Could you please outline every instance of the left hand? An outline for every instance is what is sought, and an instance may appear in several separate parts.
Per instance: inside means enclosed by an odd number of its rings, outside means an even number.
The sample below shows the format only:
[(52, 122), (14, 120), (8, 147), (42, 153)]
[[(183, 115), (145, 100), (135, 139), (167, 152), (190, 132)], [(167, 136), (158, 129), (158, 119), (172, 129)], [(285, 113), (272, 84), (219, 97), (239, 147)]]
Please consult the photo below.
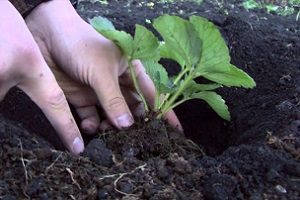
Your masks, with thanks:
[[(87, 133), (92, 133), (96, 132), (98, 128), (104, 128), (106, 125), (105, 120), (100, 120), (96, 107), (99, 103), (104, 111), (110, 123), (120, 129), (126, 127), (130, 126), (134, 123), (132, 114), (141, 114), (143, 106), (134, 90), (131, 78), (127, 70), (126, 60), (122, 56), (117, 46), (112, 42), (99, 34), (77, 14), (69, 1), (53, 0), (41, 4), (27, 16), (26, 21), (28, 27), (35, 39), (47, 63), (51, 69), (64, 92), (69, 102), (75, 107), (78, 114), (81, 119), (81, 129)], [(146, 73), (140, 61), (135, 61), (134, 64), (138, 81), (142, 91), (149, 103), (152, 104), (154, 100), (155, 90), (153, 83)], [(178, 119), (172, 110), (165, 116), (170, 124), (182, 129)]]

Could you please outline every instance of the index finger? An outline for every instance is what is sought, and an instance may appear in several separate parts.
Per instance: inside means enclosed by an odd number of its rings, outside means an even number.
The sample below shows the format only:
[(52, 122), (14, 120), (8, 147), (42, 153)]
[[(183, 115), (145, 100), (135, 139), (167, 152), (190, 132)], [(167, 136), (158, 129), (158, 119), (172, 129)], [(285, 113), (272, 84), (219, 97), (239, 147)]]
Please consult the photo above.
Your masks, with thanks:
[(45, 63), (41, 62), (42, 67), (38, 67), (39, 71), (38, 69), (35, 73), (32, 73), (23, 80), (18, 86), (21, 89), (38, 105), (57, 132), (63, 142), (68, 149), (70, 151), (75, 154), (79, 154), (84, 150), (84, 146), (82, 138), (79, 130), (73, 117), (64, 94), (63, 92), (57, 83), (52, 73)]

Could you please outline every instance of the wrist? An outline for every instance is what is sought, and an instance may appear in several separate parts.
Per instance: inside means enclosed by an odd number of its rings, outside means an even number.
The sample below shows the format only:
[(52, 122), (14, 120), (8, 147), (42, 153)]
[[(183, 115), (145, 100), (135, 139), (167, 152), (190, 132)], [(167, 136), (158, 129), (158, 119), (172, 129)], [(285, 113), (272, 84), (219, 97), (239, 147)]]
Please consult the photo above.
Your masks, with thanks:
[(51, 0), (42, 3), (33, 10), (26, 18), (27, 25), (32, 28), (30, 29), (35, 32), (35, 35), (44, 41), (48, 41), (46, 42), (49, 46), (54, 36), (59, 35), (68, 35), (73, 36), (74, 32), (79, 31), (76, 28), (79, 20), (81, 20), (80, 16), (77, 13), (73, 6), (69, 0)]
[(46, 1), (49, 1), (47, 0), (29, 0), (31, 1), (23, 0), (4, 0), (7, 1), (11, 2), (18, 11), (23, 17), (27, 16), (35, 7), (42, 3)]
[(65, 23), (61, 25), (66, 25), (66, 22), (70, 22), (75, 20), (73, 19), (79, 17), (71, 2), (68, 0), (50, 0), (44, 2), (39, 5), (32, 11), (32, 15), (37, 15), (45, 20), (46, 20), (44, 24), (53, 22), (58, 23)]

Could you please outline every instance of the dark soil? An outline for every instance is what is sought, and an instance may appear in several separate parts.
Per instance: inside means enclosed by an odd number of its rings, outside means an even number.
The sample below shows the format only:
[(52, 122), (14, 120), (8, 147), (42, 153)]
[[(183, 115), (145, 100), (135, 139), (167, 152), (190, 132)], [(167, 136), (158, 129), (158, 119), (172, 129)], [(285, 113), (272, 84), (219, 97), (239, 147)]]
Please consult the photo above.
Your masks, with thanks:
[[(192, 15), (200, 15), (208, 18), (218, 25), (229, 46), (233, 63), (248, 72), (257, 81), (257, 87), (252, 90), (225, 88), (219, 91), (225, 98), (232, 114), (232, 121), (228, 123), (222, 120), (202, 102), (193, 101), (180, 106), (176, 111), (184, 127), (186, 136), (194, 141), (186, 140), (184, 136), (171, 130), (161, 122), (155, 120), (147, 122), (141, 121), (131, 129), (118, 132), (108, 131), (89, 141), (84, 154), (77, 157), (64, 152), (52, 128), (40, 110), (19, 90), (13, 89), (0, 105), (1, 114), (0, 119), (0, 199), (147, 199), (249, 199), (253, 200), (266, 199), (300, 199), (300, 76), (300, 22), (295, 21), (295, 16), (281, 17), (261, 11), (247, 11), (237, 5), (241, 2), (228, 0), (224, 5), (206, 2), (200, 5), (188, 2), (146, 4), (141, 1), (118, 1), (110, 0), (108, 5), (83, 2), (79, 4), (78, 11), (85, 19), (98, 15), (108, 17), (119, 28), (133, 33), (135, 23), (144, 24), (146, 19), (152, 19), (164, 13), (176, 14), (185, 17)], [(168, 70), (174, 65), (170, 62), (166, 62)]]

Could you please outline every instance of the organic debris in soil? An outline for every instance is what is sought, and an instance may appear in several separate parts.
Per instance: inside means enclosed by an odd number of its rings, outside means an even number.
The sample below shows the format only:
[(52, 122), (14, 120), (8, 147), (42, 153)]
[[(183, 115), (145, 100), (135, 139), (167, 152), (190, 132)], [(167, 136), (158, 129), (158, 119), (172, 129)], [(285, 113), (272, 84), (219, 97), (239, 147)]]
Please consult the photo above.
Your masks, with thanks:
[(149, 117), (139, 118), (133, 127), (126, 130), (116, 131), (112, 131), (108, 132), (101, 136), (101, 137), (106, 143), (110, 149), (114, 149), (115, 156), (128, 157), (135, 157), (142, 160), (146, 160), (150, 158), (155, 157), (167, 158), (171, 153), (176, 152), (181, 155), (188, 156), (190, 152), (199, 152), (199, 154), (203, 153), (200, 147), (191, 141), (186, 139), (183, 134), (167, 126), (163, 121)]
[[(300, 165), (291, 158), (291, 154), (284, 149), (274, 150), (265, 145), (257, 146), (242, 145), (230, 148), (220, 156), (215, 158), (201, 154), (197, 149), (184, 147), (185, 151), (178, 151), (178, 140), (181, 144), (186, 141), (182, 136), (173, 138), (167, 137), (162, 140), (172, 144), (176, 144), (174, 149), (165, 154), (165, 147), (160, 151), (162, 156), (147, 153), (147, 159), (137, 154), (127, 154), (132, 147), (137, 153), (140, 148), (145, 152), (145, 148), (139, 145), (149, 141), (145, 134), (155, 135), (148, 130), (138, 127), (113, 136), (117, 140), (111, 139), (106, 140), (111, 134), (102, 140), (98, 138), (92, 140), (87, 147), (83, 156), (74, 156), (68, 153), (54, 150), (44, 144), (39, 143), (40, 138), (33, 138), (25, 130), (13, 125), (2, 117), (1, 124), (2, 135), (1, 140), (0, 154), (2, 161), (0, 165), (1, 186), (0, 195), (4, 199), (9, 197), (22, 198), (50, 198), (58, 195), (62, 199), (68, 198), (75, 199), (133, 199), (233, 199), (237, 197), (244, 199), (249, 199), (261, 196), (268, 198), (281, 198), (288, 194), (294, 200), (300, 193), (300, 184), (297, 180), (300, 175)], [(127, 138), (127, 134), (137, 137), (137, 133), (141, 134), (140, 141), (131, 142), (131, 146), (119, 143), (119, 139)], [(155, 126), (154, 130), (166, 130), (165, 124), (154, 121)], [(93, 146), (99, 143), (101, 151), (90, 151), (89, 145)], [(93, 160), (98, 157), (103, 157), (102, 152), (106, 158), (111, 158), (110, 162), (105, 159), (98, 163)], [(17, 146), (10, 146), (11, 142), (17, 142)], [(153, 126), (152, 122), (148, 122), (148, 128)], [(18, 130), (19, 134), (12, 135)], [(120, 149), (115, 143), (121, 145)], [(6, 130), (11, 130), (10, 135)]]

